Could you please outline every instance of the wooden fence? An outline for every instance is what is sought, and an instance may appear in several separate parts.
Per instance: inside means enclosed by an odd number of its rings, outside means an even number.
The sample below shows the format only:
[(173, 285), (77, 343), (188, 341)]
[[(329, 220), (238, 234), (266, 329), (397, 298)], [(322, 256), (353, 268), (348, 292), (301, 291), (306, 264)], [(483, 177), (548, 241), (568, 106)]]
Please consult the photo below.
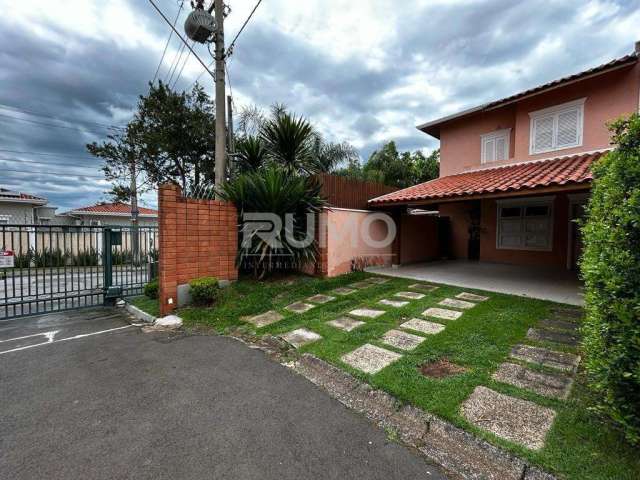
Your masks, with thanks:
[(385, 185), (378, 183), (355, 180), (340, 176), (328, 174), (320, 174), (317, 177), (322, 184), (321, 194), (327, 199), (330, 206), (338, 208), (355, 209), (365, 210), (368, 209), (368, 200), (383, 195), (399, 190), (398, 188)]

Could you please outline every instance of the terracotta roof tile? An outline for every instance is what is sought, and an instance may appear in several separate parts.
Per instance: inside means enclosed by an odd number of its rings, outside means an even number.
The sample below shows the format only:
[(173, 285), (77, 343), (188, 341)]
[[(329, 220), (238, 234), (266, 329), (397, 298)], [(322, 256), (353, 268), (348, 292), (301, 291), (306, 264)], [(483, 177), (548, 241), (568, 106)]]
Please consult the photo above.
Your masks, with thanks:
[[(117, 214), (130, 214), (131, 210), (131, 206), (124, 203), (106, 203), (104, 204), (99, 204), (75, 209), (71, 212), (82, 212), (93, 213), (110, 214), (108, 213)], [(159, 211), (143, 207), (139, 207), (139, 213), (145, 215), (157, 215)]]
[(379, 205), (401, 203), (432, 199), (447, 199), (481, 194), (506, 192), (560, 185), (587, 183), (592, 180), (590, 166), (607, 152), (602, 151), (592, 153), (562, 157), (541, 161), (535, 161), (494, 168), (486, 169), (443, 177), (376, 198), (369, 201), (369, 205)]

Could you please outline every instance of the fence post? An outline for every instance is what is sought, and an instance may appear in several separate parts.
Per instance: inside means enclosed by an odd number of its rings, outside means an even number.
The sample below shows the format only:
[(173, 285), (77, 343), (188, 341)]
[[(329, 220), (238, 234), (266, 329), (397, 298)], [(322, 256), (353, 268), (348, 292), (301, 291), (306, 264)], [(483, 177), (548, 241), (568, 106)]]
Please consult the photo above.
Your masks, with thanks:
[(104, 306), (113, 305), (113, 300), (109, 298), (108, 292), (112, 284), (112, 247), (111, 242), (112, 238), (111, 235), (112, 231), (111, 228), (103, 228), (103, 248), (102, 252), (103, 274)]

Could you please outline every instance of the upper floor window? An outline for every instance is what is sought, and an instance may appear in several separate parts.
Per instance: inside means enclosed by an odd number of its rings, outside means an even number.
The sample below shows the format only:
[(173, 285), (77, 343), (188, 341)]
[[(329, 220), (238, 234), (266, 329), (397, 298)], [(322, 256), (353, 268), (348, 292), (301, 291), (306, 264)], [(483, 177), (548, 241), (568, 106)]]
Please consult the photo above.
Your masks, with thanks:
[(584, 107), (586, 97), (575, 101), (529, 113), (530, 119), (530, 154), (537, 154), (581, 146), (583, 142)]
[(9, 224), (9, 220), (12, 218), (8, 215), (0, 215), (0, 225), (5, 225)]
[(503, 129), (486, 134), (481, 136), (481, 143), (482, 147), (481, 152), (481, 163), (485, 163), (509, 159), (510, 139), (510, 135), (511, 129)]

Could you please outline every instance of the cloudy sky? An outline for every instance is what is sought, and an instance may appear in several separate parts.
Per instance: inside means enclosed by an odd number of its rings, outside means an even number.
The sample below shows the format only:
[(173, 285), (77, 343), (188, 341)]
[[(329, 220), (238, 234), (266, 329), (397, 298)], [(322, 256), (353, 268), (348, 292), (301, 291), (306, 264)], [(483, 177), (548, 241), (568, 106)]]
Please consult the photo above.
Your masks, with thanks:
[[(599, 64), (632, 51), (635, 40), (640, 40), (640, 0), (560, 0), (516, 2), (509, 0), (264, 0), (237, 44), (229, 69), (236, 106), (255, 104), (265, 107), (278, 101), (310, 119), (331, 140), (352, 142), (365, 158), (387, 140), (395, 140), (400, 148), (432, 150), (438, 143), (414, 129), (417, 124)], [(0, 186), (45, 196), (62, 210), (87, 205), (103, 199), (108, 185), (100, 179), (99, 162), (86, 155), (85, 144), (105, 137), (108, 125), (124, 125), (130, 117), (138, 95), (144, 93), (158, 66), (170, 30), (146, 0), (0, 0)], [(255, 5), (255, 0), (227, 0), (232, 10), (226, 24), (228, 41), (233, 37)], [(188, 88), (203, 69), (192, 57), (177, 80), (177, 89)], [(180, 46), (174, 35), (158, 77), (165, 79)], [(157, 0), (171, 20), (177, 15), (179, 0)], [(197, 48), (203, 59), (211, 59), (204, 46)], [(189, 7), (187, 1), (178, 24), (182, 25)], [(155, 207), (155, 199), (148, 194), (145, 203)], [(213, 86), (202, 76), (208, 92)]]

